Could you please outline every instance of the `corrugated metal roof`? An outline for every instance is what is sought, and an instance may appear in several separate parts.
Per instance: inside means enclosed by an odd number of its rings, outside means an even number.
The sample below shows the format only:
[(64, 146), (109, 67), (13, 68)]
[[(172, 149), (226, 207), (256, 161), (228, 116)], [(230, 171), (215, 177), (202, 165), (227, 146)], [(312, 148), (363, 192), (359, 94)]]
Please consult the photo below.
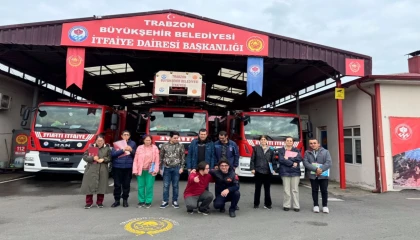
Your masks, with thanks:
[[(339, 72), (345, 73), (345, 58), (365, 59), (365, 74), (368, 75), (372, 73), (372, 61), (371, 57), (364, 55), (343, 50), (278, 35), (264, 32), (235, 25), (176, 10), (168, 9), (168, 10), (144, 12), (137, 13), (101, 16), (101, 19), (108, 19), (157, 14), (168, 13), (173, 13), (214, 23), (236, 28), (269, 36), (269, 58), (289, 59), (310, 60), (317, 60), (325, 62)], [(44, 45), (49, 46), (60, 46), (62, 26), (62, 23), (98, 20), (94, 17), (88, 17), (86, 18), (71, 19), (56, 21), (41, 22), (4, 26), (0, 26), (0, 44)]]

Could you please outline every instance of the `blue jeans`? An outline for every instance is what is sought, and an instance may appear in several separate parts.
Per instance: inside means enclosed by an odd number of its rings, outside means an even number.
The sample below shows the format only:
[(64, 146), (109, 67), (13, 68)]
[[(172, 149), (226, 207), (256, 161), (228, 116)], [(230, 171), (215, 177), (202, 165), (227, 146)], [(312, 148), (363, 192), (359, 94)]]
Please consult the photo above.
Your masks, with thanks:
[(169, 189), (171, 182), (172, 184), (173, 194), (172, 201), (178, 201), (179, 183), (180, 174), (179, 173), (180, 167), (178, 166), (176, 167), (170, 168), (164, 167), (163, 178), (163, 201), (165, 202), (169, 202)]

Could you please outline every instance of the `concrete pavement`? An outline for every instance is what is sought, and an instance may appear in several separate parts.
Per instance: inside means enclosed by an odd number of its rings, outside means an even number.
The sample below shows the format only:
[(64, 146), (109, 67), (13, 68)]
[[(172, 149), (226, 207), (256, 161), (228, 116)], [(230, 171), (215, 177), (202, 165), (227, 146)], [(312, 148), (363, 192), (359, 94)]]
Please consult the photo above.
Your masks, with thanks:
[(187, 215), (182, 195), (186, 182), (180, 181), (180, 209), (171, 208), (159, 209), (162, 195), (162, 180), (157, 180), (155, 186), (155, 199), (151, 209), (136, 209), (137, 200), (136, 193), (136, 180), (132, 181), (131, 195), (129, 199), (130, 208), (119, 207), (114, 209), (109, 207), (113, 201), (112, 193), (105, 196), (105, 208), (83, 209), (85, 196), (79, 195), (81, 176), (66, 176), (49, 175), (41, 177), (37, 177), (0, 184), (0, 225), (1, 239), (170, 239), (280, 239), (417, 239), (419, 203), (420, 191), (389, 192), (391, 193), (348, 196), (329, 196), (339, 200), (329, 201), (330, 214), (312, 213), (311, 189), (301, 186), (300, 191), (301, 212), (297, 213), (293, 211), (286, 212), (282, 211), (282, 186), (275, 182), (271, 188), (273, 204), (273, 210), (251, 208), (253, 204), (254, 185), (250, 180), (241, 182), (241, 198), (236, 218), (230, 218), (227, 213), (222, 214), (213, 209), (208, 217), (200, 214)]

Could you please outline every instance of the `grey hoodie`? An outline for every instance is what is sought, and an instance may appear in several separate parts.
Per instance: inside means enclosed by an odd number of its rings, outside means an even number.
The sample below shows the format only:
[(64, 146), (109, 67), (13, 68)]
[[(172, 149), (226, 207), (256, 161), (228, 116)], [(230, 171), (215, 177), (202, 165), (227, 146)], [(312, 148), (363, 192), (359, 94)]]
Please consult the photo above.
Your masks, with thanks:
[[(317, 168), (313, 165), (311, 164), (313, 163), (317, 163), (322, 164), (321, 170), (322, 168), (323, 172), (331, 168), (332, 161), (331, 158), (329, 151), (321, 147), (320, 146), (317, 152), (316, 157), (315, 159), (315, 155), (313, 149), (307, 150), (306, 149), (304, 156), (303, 163), (306, 169), (310, 170), (309, 171), (309, 174), (310, 179), (316, 179), (316, 175), (315, 174), (311, 174), (310, 172), (313, 171), (315, 172)], [(322, 176), (318, 176), (318, 179), (328, 179), (328, 177)]]

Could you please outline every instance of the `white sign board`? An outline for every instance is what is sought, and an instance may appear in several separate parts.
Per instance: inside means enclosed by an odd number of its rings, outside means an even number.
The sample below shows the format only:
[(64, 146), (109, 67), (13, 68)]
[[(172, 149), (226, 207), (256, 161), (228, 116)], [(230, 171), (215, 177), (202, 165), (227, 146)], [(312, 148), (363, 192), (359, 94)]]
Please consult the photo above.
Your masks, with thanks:
[[(198, 73), (194, 72), (176, 72), (164, 71), (160, 71), (155, 75), (154, 86), (154, 95), (159, 96), (168, 96), (175, 95), (180, 96), (195, 97), (200, 98), (202, 94), (202, 75)], [(177, 93), (174, 89), (177, 88), (187, 88), (187, 93)]]

